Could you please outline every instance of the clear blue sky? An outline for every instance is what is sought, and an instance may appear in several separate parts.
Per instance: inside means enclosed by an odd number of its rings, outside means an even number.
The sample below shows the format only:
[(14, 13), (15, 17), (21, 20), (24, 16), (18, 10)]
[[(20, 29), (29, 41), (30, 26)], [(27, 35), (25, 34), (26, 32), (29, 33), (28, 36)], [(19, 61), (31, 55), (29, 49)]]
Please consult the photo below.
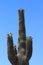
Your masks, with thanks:
[(43, 0), (0, 0), (0, 65), (11, 65), (8, 59), (7, 54), (7, 34), (10, 32), (12, 32), (15, 45), (16, 45), (17, 48), (18, 46), (18, 9), (24, 9), (25, 11), (25, 21), (26, 31), (26, 35), (29, 36), (31, 35), (33, 38), (33, 54), (30, 60), (30, 65), (43, 65)]

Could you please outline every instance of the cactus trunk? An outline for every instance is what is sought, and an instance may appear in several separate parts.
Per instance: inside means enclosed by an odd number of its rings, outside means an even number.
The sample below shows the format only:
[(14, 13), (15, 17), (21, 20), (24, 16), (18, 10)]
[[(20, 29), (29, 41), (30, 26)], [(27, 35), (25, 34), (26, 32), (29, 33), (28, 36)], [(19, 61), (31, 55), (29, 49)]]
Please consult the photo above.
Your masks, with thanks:
[[(23, 48), (26, 49), (26, 41), (25, 43), (26, 39), (26, 34), (25, 29), (24, 16), (24, 10), (18, 10), (19, 20), (19, 31), (18, 29), (19, 33), (18, 39), (19, 49)], [(26, 50), (25, 49), (25, 51), (26, 51)]]

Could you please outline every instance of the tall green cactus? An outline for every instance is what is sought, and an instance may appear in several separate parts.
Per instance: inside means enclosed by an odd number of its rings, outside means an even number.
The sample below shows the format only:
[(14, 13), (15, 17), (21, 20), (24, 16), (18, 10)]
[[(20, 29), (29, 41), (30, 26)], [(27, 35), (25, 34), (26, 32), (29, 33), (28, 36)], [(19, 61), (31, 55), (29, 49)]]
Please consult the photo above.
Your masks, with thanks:
[(27, 38), (26, 37), (25, 25), (24, 18), (24, 10), (18, 10), (19, 19), (18, 17), (19, 21), (19, 29), (18, 42), (18, 51), (16, 50), (16, 46), (13, 45), (13, 38), (11, 33), (10, 32), (7, 36), (7, 44), (8, 54), (8, 58), (12, 65), (29, 65), (29, 62), (28, 62), (30, 59), (32, 55), (32, 37), (31, 36)]

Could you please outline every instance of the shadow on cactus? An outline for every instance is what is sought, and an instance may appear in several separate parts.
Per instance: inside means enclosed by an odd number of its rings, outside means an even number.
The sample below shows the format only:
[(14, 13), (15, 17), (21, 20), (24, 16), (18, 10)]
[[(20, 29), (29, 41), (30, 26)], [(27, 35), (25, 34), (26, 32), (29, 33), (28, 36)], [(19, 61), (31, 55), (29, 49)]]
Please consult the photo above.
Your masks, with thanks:
[(18, 17), (19, 21), (19, 27), (18, 34), (19, 32), (18, 39), (18, 50), (17, 52), (16, 47), (17, 46), (13, 45), (13, 40), (12, 33), (9, 33), (7, 36), (7, 46), (8, 58), (12, 65), (29, 65), (29, 62), (28, 62), (30, 59), (32, 55), (32, 37), (31, 36), (26, 38), (25, 23), (24, 20), (24, 10), (18, 10), (19, 19)]

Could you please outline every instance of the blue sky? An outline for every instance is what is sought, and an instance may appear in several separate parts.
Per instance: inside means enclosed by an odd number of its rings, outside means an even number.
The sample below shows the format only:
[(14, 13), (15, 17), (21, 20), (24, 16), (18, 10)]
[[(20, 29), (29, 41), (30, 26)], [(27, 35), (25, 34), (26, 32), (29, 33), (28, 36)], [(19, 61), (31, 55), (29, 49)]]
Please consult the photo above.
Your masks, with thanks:
[(0, 65), (4, 65), (2, 64), (7, 65), (11, 65), (11, 64), (8, 59), (7, 54), (7, 34), (10, 32), (12, 32), (14, 41), (14, 43), (16, 46), (17, 48), (18, 46), (18, 9), (24, 9), (25, 13), (24, 11), (25, 19), (26, 33), (27, 36), (30, 36), (31, 35), (33, 39), (33, 53), (31, 58), (29, 62), (30, 62), (30, 65), (43, 65), (43, 0), (0, 0)]

